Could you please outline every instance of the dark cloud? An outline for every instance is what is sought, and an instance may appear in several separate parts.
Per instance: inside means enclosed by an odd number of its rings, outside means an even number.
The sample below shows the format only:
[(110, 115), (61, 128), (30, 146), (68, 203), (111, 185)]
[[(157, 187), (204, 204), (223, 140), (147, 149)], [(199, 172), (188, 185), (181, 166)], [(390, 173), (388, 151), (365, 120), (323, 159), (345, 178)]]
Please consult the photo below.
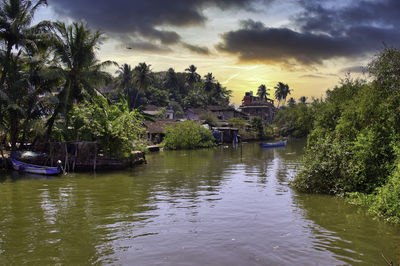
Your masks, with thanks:
[[(202, 24), (207, 20), (202, 11), (208, 7), (215, 7), (223, 10), (231, 8), (240, 8), (251, 9), (253, 2), (261, 0), (176, 0), (172, 1), (158, 0), (99, 0), (93, 1), (71, 0), (53, 0), (48, 2), (57, 13), (71, 18), (77, 20), (86, 20), (90, 26), (105, 32), (111, 36), (126, 42), (127, 37), (137, 39), (144, 38), (150, 41), (160, 42), (154, 46), (177, 44), (181, 42), (181, 38), (178, 33), (171, 31), (161, 30), (160, 27), (169, 26), (183, 27)], [(194, 47), (187, 48), (201, 53), (206, 54), (206, 50)], [(267, 2), (272, 0), (262, 0)]]
[(305, 65), (321, 64), (325, 60), (341, 57), (354, 58), (375, 52), (384, 47), (384, 43), (390, 46), (398, 46), (400, 42), (400, 1), (396, 0), (368, 1), (348, 1), (346, 5), (340, 2), (333, 4), (335, 2), (316, 0), (310, 1), (306, 0), (298, 2), (303, 11), (292, 18), (292, 28), (268, 28), (263, 23), (250, 20), (242, 21), (240, 29), (224, 33), (222, 37), (222, 42), (216, 46), (217, 50), (237, 55), (241, 61), (254, 61), (268, 63), (286, 62), (286, 64), (299, 63)]
[(342, 68), (340, 71), (340, 72), (345, 73), (364, 73), (366, 72), (366, 68), (362, 66), (352, 66), (350, 67)]
[(187, 49), (195, 53), (202, 55), (210, 55), (210, 52), (208, 48), (207, 47), (203, 47), (189, 44), (187, 43), (183, 43), (183, 46)]

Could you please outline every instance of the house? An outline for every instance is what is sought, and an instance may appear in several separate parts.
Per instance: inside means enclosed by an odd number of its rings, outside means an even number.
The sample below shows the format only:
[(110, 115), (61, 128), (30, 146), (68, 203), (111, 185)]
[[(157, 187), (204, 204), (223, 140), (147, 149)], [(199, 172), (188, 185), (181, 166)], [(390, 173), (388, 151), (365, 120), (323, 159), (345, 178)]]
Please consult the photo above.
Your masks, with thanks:
[(203, 113), (208, 112), (212, 112), (216, 118), (222, 121), (226, 121), (230, 119), (230, 118), (239, 117), (243, 118), (247, 120), (249, 119), (248, 115), (238, 110), (231, 106), (208, 106), (204, 108), (189, 108), (185, 113), (186, 119), (190, 120), (194, 120), (196, 121), (200, 120), (200, 115)]
[(241, 111), (251, 117), (259, 116), (266, 124), (270, 124), (273, 120), (276, 112), (276, 109), (274, 105), (274, 101), (270, 99), (267, 98), (263, 99), (258, 98), (260, 97), (253, 96), (253, 92), (246, 92), (244, 97), (242, 101), (242, 105), (239, 108)]
[[(143, 113), (149, 114), (154, 116), (158, 116), (163, 115), (163, 118), (168, 119), (174, 119), (174, 114), (173, 110), (169, 109), (165, 107), (160, 107), (153, 105), (146, 105), (143, 110)], [(165, 111), (165, 116), (164, 114)]]
[(146, 137), (148, 141), (157, 144), (162, 142), (165, 136), (164, 132), (164, 128), (167, 126), (171, 125), (175, 125), (181, 121), (177, 119), (156, 119), (154, 122), (150, 121), (146, 121), (144, 122), (147, 128), (147, 132)]

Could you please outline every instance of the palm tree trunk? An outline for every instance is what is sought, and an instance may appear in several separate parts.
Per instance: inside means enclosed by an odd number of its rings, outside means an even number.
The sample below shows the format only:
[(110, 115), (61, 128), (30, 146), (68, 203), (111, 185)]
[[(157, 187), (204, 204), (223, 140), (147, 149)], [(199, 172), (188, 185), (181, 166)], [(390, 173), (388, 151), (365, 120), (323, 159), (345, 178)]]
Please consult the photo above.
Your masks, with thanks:
[(137, 106), (136, 105), (137, 99), (140, 91), (138, 90), (136, 94), (133, 106), (132, 110), (133, 109)]
[(2, 74), (0, 81), (0, 86), (3, 86), (6, 79), (6, 76), (9, 70), (10, 64), (10, 60), (12, 47), (13, 45), (9, 43), (7, 45), (7, 49), (5, 61), (3, 69)]

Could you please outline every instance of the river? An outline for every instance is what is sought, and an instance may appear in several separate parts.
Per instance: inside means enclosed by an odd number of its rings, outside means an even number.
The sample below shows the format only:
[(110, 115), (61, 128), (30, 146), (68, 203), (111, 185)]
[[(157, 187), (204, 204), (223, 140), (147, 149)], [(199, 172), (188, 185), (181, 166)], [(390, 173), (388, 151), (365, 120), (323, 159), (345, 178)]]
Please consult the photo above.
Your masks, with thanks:
[(227, 145), (214, 149), (190, 151), (166, 151), (147, 155), (148, 164), (121, 172), (74, 174), (50, 178), (2, 174), (0, 188), (0, 265), (105, 265), (262, 265), (386, 265), (383, 256), (397, 264), (400, 260), (400, 228), (372, 218), (364, 209), (347, 204), (341, 199), (328, 196), (300, 194), (290, 188), (289, 183), (299, 169), (305, 143), (301, 140), (288, 142), (287, 148), (262, 149), (255, 143), (247, 143), (237, 149)]

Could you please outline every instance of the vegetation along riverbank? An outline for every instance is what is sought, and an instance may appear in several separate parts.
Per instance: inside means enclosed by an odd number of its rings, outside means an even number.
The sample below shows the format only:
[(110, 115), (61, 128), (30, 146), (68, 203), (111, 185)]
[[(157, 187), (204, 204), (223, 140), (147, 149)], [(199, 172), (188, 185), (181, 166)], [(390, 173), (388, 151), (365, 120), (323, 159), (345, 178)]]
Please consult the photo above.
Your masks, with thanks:
[[(293, 184), (299, 191), (315, 193), (323, 193), (349, 196), (350, 202), (367, 206), (374, 215), (385, 217), (389, 221), (400, 222), (400, 138), (400, 51), (392, 48), (386, 48), (369, 63), (367, 70), (372, 78), (368, 81), (354, 80), (349, 77), (338, 86), (331, 90), (327, 91), (326, 100), (315, 100), (303, 114), (301, 119), (311, 121), (302, 125), (309, 125), (308, 128), (295, 127), (292, 132), (296, 134), (305, 130), (310, 130), (303, 168), (296, 177)], [(289, 106), (284, 115), (292, 118), (292, 110), (305, 108), (300, 106)]]
[[(31, 1), (9, 0), (2, 3), (0, 13), (1, 27), (0, 96), (0, 150), (3, 160), (11, 154), (18, 155), (15, 151), (32, 151), (36, 158), (28, 158), (38, 164), (52, 165), (59, 159), (71, 169), (79, 169), (78, 165), (83, 165), (87, 168), (99, 169), (102, 163), (120, 161), (121, 165), (130, 165), (127, 161), (136, 156), (134, 151), (146, 151), (146, 146), (161, 143), (168, 149), (212, 147), (217, 143), (236, 141), (241, 133), (243, 139), (256, 139), (270, 136), (265, 129), (272, 120), (276, 109), (264, 84), (257, 91), (258, 97), (253, 97), (238, 110), (230, 104), (231, 91), (219, 83), (211, 72), (202, 77), (197, 73), (197, 66), (191, 65), (179, 73), (170, 67), (167, 71), (153, 72), (150, 65), (143, 62), (134, 67), (127, 64), (118, 65), (115, 61), (100, 61), (97, 54), (105, 38), (103, 33), (91, 29), (83, 22), (68, 24), (58, 21), (40, 21), (33, 25), (35, 12), (41, 7), (47, 5), (46, 1), (37, 1), (34, 5)], [(290, 90), (286, 84), (277, 85), (278, 101), (285, 99)], [(181, 122), (189, 119), (196, 122)], [(117, 69), (113, 74), (112, 68)]]

